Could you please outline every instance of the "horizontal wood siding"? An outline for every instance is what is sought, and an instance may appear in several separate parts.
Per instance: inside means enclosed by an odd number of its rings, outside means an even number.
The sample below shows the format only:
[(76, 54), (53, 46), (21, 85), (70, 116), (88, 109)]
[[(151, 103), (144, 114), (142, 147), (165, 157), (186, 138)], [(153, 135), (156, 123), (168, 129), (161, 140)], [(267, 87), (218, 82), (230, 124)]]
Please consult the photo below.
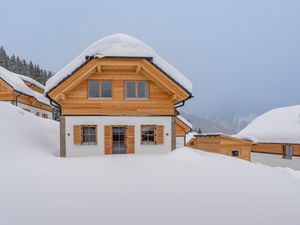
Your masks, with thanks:
[[(262, 144), (257, 144), (253, 145), (252, 151), (254, 152), (265, 153), (274, 154), (283, 155), (284, 144), (278, 144), (260, 143)], [(294, 155), (296, 156), (300, 156), (300, 145), (292, 145), (294, 149)]]

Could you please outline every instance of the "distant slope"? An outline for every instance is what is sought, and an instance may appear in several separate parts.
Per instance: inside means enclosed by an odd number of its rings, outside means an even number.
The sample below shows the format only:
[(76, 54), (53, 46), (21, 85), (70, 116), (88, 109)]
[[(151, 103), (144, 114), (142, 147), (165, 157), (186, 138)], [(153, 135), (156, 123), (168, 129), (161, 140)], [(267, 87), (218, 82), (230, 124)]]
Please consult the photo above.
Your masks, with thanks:
[(223, 112), (218, 113), (214, 113), (206, 116), (199, 116), (191, 114), (187, 114), (183, 112), (181, 112), (182, 115), (192, 123), (194, 127), (197, 131), (199, 127), (203, 133), (223, 133), (231, 135), (231, 134), (235, 134), (242, 129), (247, 126), (250, 121), (255, 117), (255, 115), (241, 116), (240, 116), (236, 114), (222, 113)]

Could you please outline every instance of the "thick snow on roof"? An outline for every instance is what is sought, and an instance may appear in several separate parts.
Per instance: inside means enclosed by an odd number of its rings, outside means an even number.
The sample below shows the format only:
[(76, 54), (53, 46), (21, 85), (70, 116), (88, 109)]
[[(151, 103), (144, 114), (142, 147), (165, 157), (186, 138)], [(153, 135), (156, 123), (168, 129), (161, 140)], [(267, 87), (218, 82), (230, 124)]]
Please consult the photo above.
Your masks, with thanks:
[(45, 86), (37, 81), (27, 76), (21, 75), (18, 76), (24, 81), (26, 81), (37, 86), (38, 87), (44, 90), (45, 90)]
[(147, 45), (141, 41), (135, 38), (125, 34), (113, 34), (115, 35), (108, 36), (95, 42), (86, 49), (72, 61), (60, 70), (53, 76), (47, 81), (46, 88), (46, 93), (56, 86), (60, 82), (72, 73), (76, 69), (82, 65), (86, 60), (86, 56), (92, 56), (100, 58), (107, 57), (152, 57), (152, 62), (186, 89), (187, 91), (192, 92), (192, 83), (182, 74), (171, 65), (162, 58), (151, 48)]
[(15, 90), (22, 93), (33, 97), (39, 101), (45, 104), (50, 105), (49, 99), (47, 99), (44, 95), (34, 91), (26, 85), (22, 79), (21, 79), (20, 75), (12, 72), (0, 66), (0, 78), (4, 80), (7, 83)]
[(185, 124), (192, 129), (193, 127), (193, 125), (186, 119), (180, 115), (177, 115), (177, 118)]
[(259, 143), (296, 143), (300, 144), (300, 105), (296, 105), (294, 106), (286, 107), (274, 109), (270, 111), (265, 113), (258, 117), (245, 128), (236, 135), (237, 137), (250, 140), (254, 140)]

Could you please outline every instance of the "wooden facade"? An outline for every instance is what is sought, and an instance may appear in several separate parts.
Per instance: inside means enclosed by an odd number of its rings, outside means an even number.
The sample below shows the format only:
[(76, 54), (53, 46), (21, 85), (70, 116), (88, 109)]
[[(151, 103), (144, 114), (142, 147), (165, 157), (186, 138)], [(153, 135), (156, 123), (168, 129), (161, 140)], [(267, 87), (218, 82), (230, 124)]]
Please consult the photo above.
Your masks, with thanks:
[(27, 81), (24, 81), (25, 84), (34, 91), (38, 92), (39, 93), (44, 94), (44, 89), (43, 89), (40, 87), (39, 87), (36, 85)]
[[(171, 115), (175, 116), (175, 104), (187, 99), (190, 95), (187, 92), (167, 77), (158, 69), (145, 59), (109, 58), (93, 59), (76, 71), (73, 75), (68, 77), (65, 81), (51, 90), (48, 94), (51, 98), (61, 105), (62, 115)], [(88, 94), (88, 87), (87, 85), (89, 80), (108, 80), (112, 81), (112, 99), (89, 99)], [(149, 95), (147, 99), (126, 99), (124, 85), (126, 81), (139, 81), (148, 81), (149, 87)]]
[(206, 134), (202, 135), (196, 135), (188, 144), (188, 146), (193, 148), (210, 152), (223, 154), (225, 155), (238, 157), (238, 158), (250, 161), (251, 159), (251, 150), (253, 143), (251, 142), (235, 138), (222, 134), (210, 134), (204, 135)]
[(186, 143), (186, 134), (192, 130), (192, 128), (190, 127), (182, 121), (180, 119), (176, 118), (176, 137), (183, 137), (184, 139), (184, 143)]
[(300, 144), (293, 144), (275, 143), (256, 143), (258, 144), (253, 144), (252, 151), (253, 152), (258, 153), (273, 154), (280, 155), (284, 155), (284, 147), (288, 145), (293, 147), (293, 156), (300, 156)]

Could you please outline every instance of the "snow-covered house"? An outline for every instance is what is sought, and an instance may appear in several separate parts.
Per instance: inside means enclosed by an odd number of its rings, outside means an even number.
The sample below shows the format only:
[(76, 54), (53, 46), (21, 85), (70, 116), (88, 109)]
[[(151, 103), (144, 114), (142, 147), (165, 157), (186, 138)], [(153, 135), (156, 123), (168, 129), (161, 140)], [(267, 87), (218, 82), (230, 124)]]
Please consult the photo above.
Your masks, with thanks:
[(46, 87), (46, 95), (61, 108), (61, 142), (60, 153), (61, 157), (94, 154), (148, 153), (159, 153), (168, 152), (176, 148), (176, 122), (177, 108), (182, 107), (187, 100), (192, 97), (192, 84), (188, 79), (162, 58), (152, 49), (140, 40), (124, 34), (115, 34), (99, 40), (87, 48), (77, 57), (48, 80)]
[(42, 93), (42, 89), (43, 85), (32, 79), (25, 76), (14, 73), (0, 66), (0, 101), (5, 101), (17, 106), (36, 115), (41, 117), (46, 118), (52, 119), (53, 115), (52, 113), (53, 109), (51, 105), (49, 100)]
[(259, 162), (275, 166), (288, 166), (296, 169), (300, 169), (300, 105), (293, 106), (274, 109), (261, 115), (255, 119), (245, 128), (238, 133), (235, 137), (241, 138), (246, 140), (250, 140), (254, 143), (252, 149), (252, 161)]

